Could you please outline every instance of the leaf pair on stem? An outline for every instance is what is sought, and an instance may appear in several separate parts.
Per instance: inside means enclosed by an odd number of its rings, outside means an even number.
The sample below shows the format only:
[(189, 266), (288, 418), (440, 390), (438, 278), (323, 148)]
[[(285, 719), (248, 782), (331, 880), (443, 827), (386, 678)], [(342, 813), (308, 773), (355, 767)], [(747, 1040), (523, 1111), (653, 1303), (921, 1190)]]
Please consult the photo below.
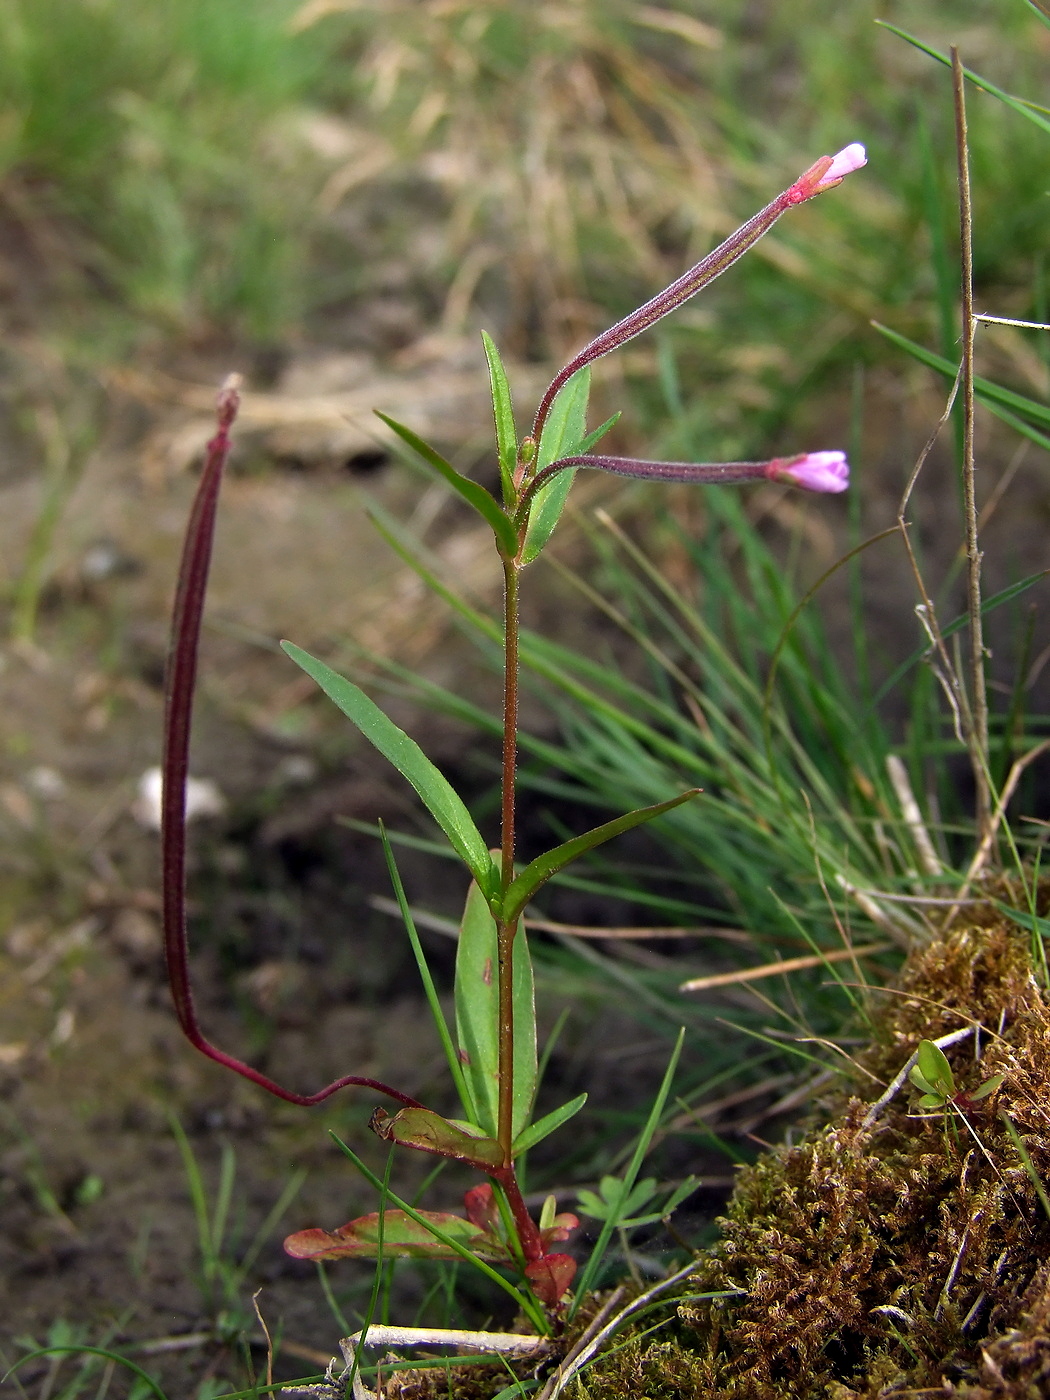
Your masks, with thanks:
[[(417, 1211), (404, 1202), (331, 1231), (303, 1230), (285, 1242), (290, 1253), (315, 1258), (395, 1256), (467, 1258), (510, 1290), (540, 1329), (557, 1313), (577, 1267), (571, 1256), (552, 1251), (578, 1223), (547, 1204), (538, 1224), (529, 1214), (518, 1186), (514, 1159), (580, 1110), (584, 1095), (533, 1123), (536, 1082), (536, 1035), (532, 972), (521, 915), (543, 884), (575, 858), (696, 796), (696, 788), (609, 821), (538, 856), (521, 870), (516, 863), (515, 792), (518, 700), (518, 611), (520, 573), (542, 553), (557, 524), (576, 470), (585, 467), (648, 480), (724, 484), (768, 479), (820, 492), (842, 492), (849, 481), (844, 453), (824, 451), (762, 461), (713, 464), (652, 461), (597, 454), (592, 450), (616, 420), (586, 432), (590, 365), (646, 330), (724, 272), (789, 209), (835, 186), (867, 159), (861, 145), (822, 158), (710, 254), (656, 297), (590, 342), (556, 375), (540, 401), (529, 435), (518, 441), (508, 378), (493, 341), (485, 335), (503, 501), (461, 473), (406, 426), (378, 416), (490, 526), (504, 574), (504, 714), (500, 845), (492, 853), (462, 800), (425, 753), (358, 686), (291, 642), (283, 649), (415, 788), (472, 879), (461, 927), (456, 979), (456, 1042), (445, 1024), (400, 886), (389, 843), (386, 849), (396, 890), (463, 1108), (462, 1120), (446, 1118), (389, 1084), (349, 1074), (311, 1094), (295, 1093), (211, 1044), (200, 1029), (189, 983), (185, 907), (185, 793), (197, 655), (220, 486), (239, 402), (237, 377), (229, 379), (218, 397), (218, 430), (209, 444), (181, 561), (167, 676), (162, 811), (163, 901), (167, 966), (179, 1024), (199, 1051), (289, 1102), (313, 1106), (347, 1085), (369, 1088), (402, 1105), (393, 1116), (376, 1109), (370, 1125), (382, 1139), (471, 1165), (490, 1179), (466, 1194), (466, 1216)], [(491, 1263), (507, 1265), (526, 1286), (522, 1292), (492, 1272)], [(343, 1147), (370, 1179), (372, 1173)]]

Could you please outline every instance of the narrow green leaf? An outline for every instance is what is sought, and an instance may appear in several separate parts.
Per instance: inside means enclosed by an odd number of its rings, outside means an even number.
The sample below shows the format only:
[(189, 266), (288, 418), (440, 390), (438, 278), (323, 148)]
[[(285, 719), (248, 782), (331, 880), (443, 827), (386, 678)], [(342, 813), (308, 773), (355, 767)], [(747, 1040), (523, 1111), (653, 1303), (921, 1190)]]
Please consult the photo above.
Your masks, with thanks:
[(377, 410), (376, 415), (423, 458), (492, 528), (502, 552), (510, 556), (517, 553), (517, 534), (509, 517), (492, 495), (478, 483), (460, 473), (435, 450), (409, 428)]
[(1046, 939), (1050, 939), (1050, 919), (1046, 918), (1013, 908), (1000, 901), (996, 900), (995, 905), (1003, 915), (1021, 927)]
[[(460, 1057), (475, 1109), (474, 1119), (486, 1134), (495, 1138), (498, 1129), (499, 1075), (497, 942), (496, 924), (486, 901), (475, 883), (469, 890), (460, 929), (455, 978), (456, 1023)], [(535, 1091), (537, 1067), (534, 987), (531, 960), (523, 923), (519, 920), (513, 950), (514, 1068), (512, 1131), (516, 1138), (528, 1123)]]
[(619, 1184), (617, 1199), (609, 1216), (604, 1222), (595, 1244), (578, 1280), (567, 1321), (571, 1321), (579, 1305), (587, 1296), (612, 1235), (619, 1215), (634, 1186), (660, 1120), (671, 1088), (684, 1042), (685, 1030), (681, 1028), (660, 1086), (654, 1100), (646, 1122), (638, 1136), (629, 1164)]
[[(538, 447), (535, 471), (540, 471), (558, 458), (564, 456), (584, 438), (590, 383), (590, 369), (586, 367), (570, 378), (557, 395), (549, 414)], [(546, 545), (559, 519), (575, 474), (574, 470), (566, 469), (539, 491), (532, 506), (522, 559), (525, 564), (532, 562)]]
[(560, 1127), (582, 1109), (587, 1100), (588, 1094), (582, 1093), (572, 1100), (549, 1113), (526, 1128), (516, 1138), (513, 1145), (513, 1156), (517, 1156), (535, 1146)]
[(512, 400), (509, 382), (498, 349), (489, 334), (482, 329), (481, 333), (488, 364), (500, 471), (505, 503), (513, 499), (513, 478), (517, 457), (517, 443)]
[(661, 1213), (661, 1218), (666, 1218), (673, 1214), (683, 1202), (699, 1188), (701, 1181), (698, 1176), (691, 1175), (682, 1181), (665, 1203)]
[(583, 455), (590, 452), (593, 447), (605, 436), (618, 421), (622, 414), (620, 410), (576, 444), (571, 446), (560, 455), (569, 456)]
[(691, 789), (669, 800), (646, 808), (638, 809), (603, 824), (580, 836), (573, 838), (533, 860), (508, 888), (504, 904), (505, 918), (517, 918), (540, 886), (575, 858), (616, 836), (672, 809), (699, 794), (700, 789)]
[(1029, 1176), (1032, 1181), (1048, 1219), (1050, 1219), (1050, 1199), (1043, 1184), (1036, 1167), (1016, 1126), (1005, 1112), (1000, 1112), (1000, 1116)]
[(1001, 1073), (992, 1076), (981, 1085), (974, 1093), (968, 1096), (970, 1100), (975, 1102), (983, 1099), (999, 1088), (1005, 1079), (1005, 1075)]
[(385, 714), (360, 688), (296, 645), (283, 640), (281, 647), (319, 686), (370, 742), (396, 767), (415, 789), (477, 882), (490, 898), (498, 891), (499, 876), (483, 840), (461, 799), (445, 778), (414, 741), (389, 719)]
[[(1011, 95), (969, 69), (963, 68), (964, 74), (975, 86), (995, 97), (1020, 115), (1025, 117), (1050, 135), (1050, 121), (1044, 116), (1033, 105)], [(880, 25), (944, 65), (951, 68), (951, 58), (921, 41), (903, 30), (885, 21), (875, 20), (876, 24)]]

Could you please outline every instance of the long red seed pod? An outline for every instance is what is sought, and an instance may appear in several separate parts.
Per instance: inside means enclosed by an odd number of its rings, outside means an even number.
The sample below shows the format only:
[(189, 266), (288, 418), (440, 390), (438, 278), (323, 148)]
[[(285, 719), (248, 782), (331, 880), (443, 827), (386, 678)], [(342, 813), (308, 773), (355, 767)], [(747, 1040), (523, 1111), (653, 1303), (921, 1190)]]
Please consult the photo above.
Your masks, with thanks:
[(347, 1085), (368, 1087), (409, 1107), (423, 1108), (417, 1100), (372, 1078), (344, 1076), (309, 1096), (287, 1090), (266, 1075), (212, 1045), (203, 1034), (196, 1015), (189, 975), (186, 921), (186, 783), (200, 633), (213, 544), (215, 520), (223, 472), (230, 451), (230, 432), (239, 408), (239, 376), (233, 375), (225, 381), (217, 402), (218, 431), (207, 445), (204, 468), (187, 528), (180, 565), (166, 673), (161, 828), (163, 922), (167, 972), (178, 1021), (189, 1042), (204, 1055), (286, 1101), (305, 1106), (317, 1104)]

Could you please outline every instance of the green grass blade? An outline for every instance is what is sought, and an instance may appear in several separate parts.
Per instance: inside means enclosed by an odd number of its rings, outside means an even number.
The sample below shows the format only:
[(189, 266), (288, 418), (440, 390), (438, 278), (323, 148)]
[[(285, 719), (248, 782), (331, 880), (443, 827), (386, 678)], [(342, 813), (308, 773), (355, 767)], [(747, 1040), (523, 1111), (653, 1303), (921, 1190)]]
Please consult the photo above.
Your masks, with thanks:
[(428, 444), (409, 428), (377, 410), (376, 415), (423, 458), (492, 528), (502, 552), (512, 557), (517, 551), (517, 534), (509, 517), (490, 493), (478, 483), (460, 473)]
[[(1044, 569), (1017, 582), (982, 600), (981, 613), (985, 615), (1018, 597), (1050, 574), (1050, 569)], [(873, 698), (872, 707), (877, 706), (882, 699), (892, 691), (906, 674), (929, 654), (929, 646), (925, 645), (916, 650), (898, 666), (883, 684)], [(941, 626), (941, 635), (946, 639), (969, 624), (969, 614), (961, 614), (949, 623)]]
[[(1025, 117), (1050, 135), (1050, 121), (1030, 104), (1008, 93), (964, 66), (964, 75), (977, 87), (993, 96), (1020, 115)], [(877, 19), (875, 23), (888, 30), (947, 67), (951, 68), (951, 58), (894, 25)]]
[(1014, 1123), (1005, 1112), (1001, 1112), (999, 1116), (1003, 1122), (1026, 1171), (1032, 1181), (1041, 1204), (1049, 1220), (1050, 1218), (1050, 1199), (1029, 1153)]
[(284, 641), (281, 647), (321, 688), (362, 733), (402, 774), (415, 789), (482, 890), (490, 897), (494, 897), (498, 887), (498, 874), (486, 846), (465, 805), (449, 783), (416, 743), (387, 717), (383, 711), (358, 687), (294, 644)]
[(512, 400), (508, 378), (496, 345), (487, 332), (482, 330), (481, 334), (488, 364), (500, 470), (504, 499), (507, 503), (513, 499), (513, 478), (517, 456), (517, 443)]
[(632, 811), (565, 842), (533, 860), (508, 888), (504, 904), (505, 916), (509, 919), (518, 917), (538, 889), (557, 872), (581, 855), (620, 834), (644, 823), (678, 806), (699, 794), (700, 789), (696, 787), (667, 801)]
[[(1028, 397), (998, 385), (980, 376), (976, 376), (974, 382), (976, 395), (990, 406), (997, 404), (1020, 415), (1034, 419), (1038, 423), (1050, 427), (1050, 408)], [(922, 346), (879, 322), (872, 322), (873, 327), (893, 343), (897, 345), (922, 363), (936, 370), (950, 380), (954, 380), (958, 372), (958, 364)]]
[(394, 893), (413, 952), (428, 1004), (444, 1050), (451, 1075), (467, 1118), (479, 1126), (472, 1095), (442, 1009), (439, 997), (410, 910), (389, 837), (384, 824), (379, 822), (379, 831)]
[(645, 1124), (638, 1138), (628, 1166), (620, 1183), (620, 1189), (576, 1285), (573, 1304), (569, 1311), (569, 1321), (574, 1316), (577, 1308), (591, 1288), (606, 1249), (637, 1179), (640, 1169), (661, 1119), (684, 1043), (685, 1029), (681, 1028), (662, 1081)]
[[(496, 1137), (498, 1129), (499, 1075), (499, 1018), (497, 966), (497, 933), (495, 921), (481, 892), (473, 883), (466, 900), (457, 950), (455, 989), (457, 1036), (466, 1078), (478, 1115), (474, 1120), (486, 1135)], [(516, 1137), (527, 1125), (536, 1089), (537, 1055), (534, 984), (530, 953), (523, 923), (519, 922), (513, 947), (514, 1071), (512, 1133)]]
[(166, 1393), (152, 1376), (130, 1359), (117, 1352), (100, 1347), (76, 1344), (57, 1344), (35, 1350), (19, 1358), (0, 1378), (5, 1381), (22, 1365), (42, 1357), (60, 1355), (94, 1355), (122, 1366), (129, 1370), (143, 1382), (158, 1400), (168, 1400)]

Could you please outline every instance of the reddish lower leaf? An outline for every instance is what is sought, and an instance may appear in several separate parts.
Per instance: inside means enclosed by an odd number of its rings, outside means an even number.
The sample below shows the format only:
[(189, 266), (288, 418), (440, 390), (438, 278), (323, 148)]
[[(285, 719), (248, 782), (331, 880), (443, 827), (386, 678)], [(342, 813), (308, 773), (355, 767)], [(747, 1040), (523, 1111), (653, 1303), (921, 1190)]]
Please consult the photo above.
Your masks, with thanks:
[[(298, 1231), (284, 1240), (284, 1249), (291, 1257), (316, 1260), (332, 1260), (342, 1258), (375, 1258), (380, 1248), (380, 1213), (373, 1213), (353, 1220), (331, 1232), (317, 1228)], [(429, 1232), (425, 1225), (413, 1220), (400, 1210), (390, 1209), (382, 1216), (382, 1253), (391, 1256), (458, 1260), (458, 1255)], [(450, 1212), (419, 1212), (427, 1221), (480, 1257), (499, 1263), (505, 1256), (492, 1246), (484, 1231), (470, 1221)]]
[(552, 1244), (563, 1242), (571, 1236), (579, 1226), (579, 1218), (573, 1213), (561, 1213), (556, 1216), (551, 1226), (540, 1231), (540, 1236), (544, 1249), (547, 1250)]
[(483, 1183), (468, 1190), (463, 1197), (467, 1218), (480, 1229), (493, 1236), (498, 1238), (501, 1226), (501, 1216), (495, 1200), (493, 1188), (490, 1183)]
[(383, 1139), (467, 1163), (483, 1171), (490, 1171), (503, 1165), (503, 1150), (495, 1139), (468, 1134), (433, 1111), (423, 1108), (406, 1109), (392, 1116), (377, 1107), (370, 1121), (371, 1129)]
[(547, 1308), (554, 1309), (559, 1306), (576, 1273), (577, 1263), (571, 1256), (564, 1254), (549, 1254), (525, 1267), (525, 1274), (535, 1294)]

